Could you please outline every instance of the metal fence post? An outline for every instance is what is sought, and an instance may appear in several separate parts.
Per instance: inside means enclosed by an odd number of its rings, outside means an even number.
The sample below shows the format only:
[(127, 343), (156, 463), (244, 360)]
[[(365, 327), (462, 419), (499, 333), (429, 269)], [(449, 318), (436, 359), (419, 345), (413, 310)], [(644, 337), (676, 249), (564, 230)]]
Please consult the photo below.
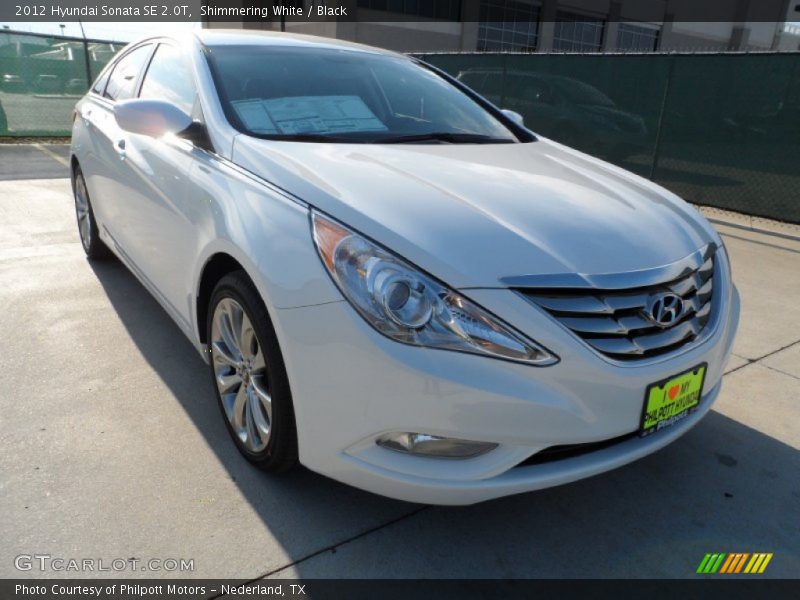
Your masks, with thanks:
[(92, 85), (92, 77), (90, 59), (89, 52), (88, 41), (84, 39), (83, 41), (84, 57), (84, 64), (86, 73), (87, 89)]
[(659, 112), (652, 162), (650, 172), (648, 177), (652, 182), (654, 179), (660, 155), (663, 124), (665, 115), (665, 111), (667, 103), (674, 70), (675, 60), (675, 56), (670, 56), (670, 60)]
[(83, 26), (81, 20), (78, 20), (83, 38), (84, 56), (86, 75), (87, 87), (87, 91), (92, 83), (91, 63), (89, 53), (89, 46)]
[(506, 106), (506, 99), (507, 77), (507, 53), (502, 55), (502, 76), (501, 83), (501, 108)]

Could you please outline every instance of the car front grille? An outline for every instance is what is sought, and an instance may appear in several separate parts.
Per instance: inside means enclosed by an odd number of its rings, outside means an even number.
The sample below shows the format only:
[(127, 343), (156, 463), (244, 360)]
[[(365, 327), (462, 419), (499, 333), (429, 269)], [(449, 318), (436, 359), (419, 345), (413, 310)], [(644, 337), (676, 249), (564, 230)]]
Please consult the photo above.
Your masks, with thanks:
[(608, 448), (629, 440), (635, 438), (638, 432), (633, 432), (613, 438), (596, 442), (551, 446), (544, 449), (529, 457), (515, 466), (518, 467), (531, 466), (573, 458)]
[[(710, 245), (684, 261), (680, 269), (663, 270), (665, 279), (637, 287), (617, 289), (605, 289), (596, 287), (562, 288), (516, 288), (526, 298), (541, 307), (597, 351), (618, 360), (635, 360), (670, 352), (698, 338), (710, 320), (712, 304), (715, 245)], [(675, 295), (679, 298), (680, 309), (673, 322), (666, 324), (654, 320), (654, 304), (660, 298), (675, 302)], [(605, 276), (607, 281), (623, 281), (622, 276)]]

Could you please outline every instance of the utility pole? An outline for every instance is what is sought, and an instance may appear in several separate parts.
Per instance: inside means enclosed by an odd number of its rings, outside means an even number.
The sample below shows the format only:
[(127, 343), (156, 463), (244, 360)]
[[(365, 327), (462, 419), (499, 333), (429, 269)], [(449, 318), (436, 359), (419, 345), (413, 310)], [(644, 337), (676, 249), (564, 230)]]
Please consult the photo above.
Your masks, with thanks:
[(83, 39), (84, 53), (85, 68), (87, 76), (87, 89), (91, 84), (93, 79), (92, 77), (90, 59), (89, 55), (88, 40), (87, 40), (84, 28), (80, 19), (78, 19), (78, 23), (80, 27)]

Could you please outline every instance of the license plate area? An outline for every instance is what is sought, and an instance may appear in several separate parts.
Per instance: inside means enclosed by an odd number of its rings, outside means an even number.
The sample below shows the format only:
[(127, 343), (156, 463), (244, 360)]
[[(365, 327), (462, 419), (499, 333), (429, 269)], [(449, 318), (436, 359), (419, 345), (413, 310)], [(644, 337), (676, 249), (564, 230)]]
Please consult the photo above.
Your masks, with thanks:
[(688, 416), (698, 408), (701, 399), (707, 367), (707, 363), (703, 363), (679, 374), (649, 385), (646, 390), (644, 400), (639, 435), (645, 437), (674, 424)]

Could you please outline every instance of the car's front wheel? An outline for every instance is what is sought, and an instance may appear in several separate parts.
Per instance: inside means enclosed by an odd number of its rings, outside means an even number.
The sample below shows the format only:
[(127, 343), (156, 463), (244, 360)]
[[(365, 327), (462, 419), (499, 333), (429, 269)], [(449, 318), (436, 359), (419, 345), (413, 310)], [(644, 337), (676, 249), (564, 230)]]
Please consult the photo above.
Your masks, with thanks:
[(230, 434), (241, 453), (251, 462), (266, 471), (279, 472), (293, 467), (297, 462), (297, 442), (292, 400), (287, 376), (275, 331), (259, 294), (245, 272), (239, 271), (224, 276), (214, 289), (209, 306), (207, 328), (207, 348), (210, 358), (211, 371), (220, 407)]
[(108, 257), (110, 253), (108, 248), (99, 237), (98, 229), (85, 180), (80, 167), (76, 167), (73, 180), (73, 189), (75, 208), (79, 234), (84, 251), (89, 259), (99, 259)]

